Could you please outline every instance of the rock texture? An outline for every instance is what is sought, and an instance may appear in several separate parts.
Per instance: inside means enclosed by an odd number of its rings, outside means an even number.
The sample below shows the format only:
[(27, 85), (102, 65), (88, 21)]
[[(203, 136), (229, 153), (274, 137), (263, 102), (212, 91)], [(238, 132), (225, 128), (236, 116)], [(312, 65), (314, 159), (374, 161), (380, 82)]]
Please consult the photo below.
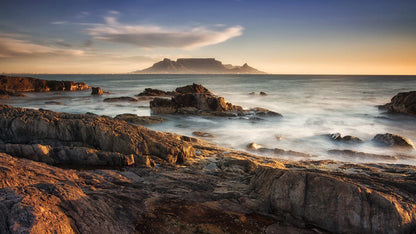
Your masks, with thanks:
[(107, 102), (137, 102), (138, 100), (132, 97), (124, 96), (120, 97), (108, 98), (106, 98), (102, 101)]
[(335, 142), (339, 142), (351, 144), (358, 143), (362, 143), (362, 140), (357, 137), (348, 135), (347, 136), (343, 136), (339, 133), (335, 133), (333, 134), (329, 134), (328, 136), (331, 140)]
[(416, 116), (416, 91), (411, 91), (409, 92), (405, 92), (399, 93), (392, 98), (390, 103), (388, 103), (382, 106), (382, 108), (386, 108), (389, 112), (399, 113)]
[(66, 81), (45, 80), (29, 77), (20, 77), (4, 76), (0, 76), (0, 90), (3, 90), (11, 92), (36, 92), (59, 91), (79, 91), (91, 89), (88, 85), (82, 82)]
[[(367, 164), (348, 164), (331, 161), (280, 161), (223, 148), (193, 138), (167, 133), (159, 133), (121, 121), (90, 115), (63, 114), (47, 111), (39, 111), (0, 105), (0, 151), (9, 153), (0, 153), (0, 233), (320, 233), (413, 233), (416, 229), (416, 167), (403, 165)], [(129, 154), (132, 162), (115, 166), (108, 163), (105, 169), (97, 167), (87, 168), (78, 166), (73, 169), (54, 167), (49, 160), (59, 158), (63, 150), (67, 158), (85, 160), (103, 154), (113, 154), (113, 158)], [(149, 167), (140, 166), (136, 160), (146, 158)], [(41, 163), (32, 160), (44, 161), (49, 164)], [(33, 160), (18, 158), (25, 157)]]
[(166, 58), (161, 61), (154, 64), (153, 66), (143, 70), (139, 70), (132, 73), (157, 74), (161, 73), (182, 74), (263, 74), (265, 73), (251, 67), (246, 63), (242, 66), (223, 65), (220, 61), (218, 61), (213, 58), (180, 58), (175, 61)]
[(282, 116), (280, 114), (261, 108), (255, 108), (248, 110), (244, 110), (241, 106), (237, 106), (227, 102), (223, 97), (219, 97), (213, 94), (207, 89), (203, 85), (195, 84), (177, 88), (174, 95), (171, 99), (156, 98), (150, 102), (150, 108), (154, 114), (179, 114), (202, 115), (225, 116), (252, 115)]
[(103, 95), (104, 94), (103, 90), (99, 87), (92, 87), (92, 91), (91, 95)]
[[(63, 114), (50, 111), (41, 110), (41, 111), (19, 108), (15, 108), (5, 105), (0, 105), (0, 140), (7, 144), (19, 144), (28, 145), (39, 144), (52, 147), (48, 156), (54, 159), (56, 164), (62, 163), (66, 163), (67, 158), (71, 155), (70, 148), (61, 148), (62, 146), (73, 147), (86, 147), (84, 154), (86, 158), (84, 163), (93, 165), (97, 164), (101, 164), (101, 161), (110, 161), (113, 159), (100, 159), (107, 156), (114, 158), (126, 158), (126, 160), (119, 160), (119, 165), (135, 164), (137, 162), (130, 162), (131, 154), (138, 163), (145, 162), (148, 157), (157, 157), (169, 163), (181, 163), (194, 156), (194, 149), (186, 143), (175, 139), (165, 138), (164, 134), (151, 131), (143, 127), (131, 125), (123, 121), (117, 121), (112, 119), (90, 115), (80, 115)], [(30, 154), (30, 147), (28, 147), (28, 153), (21, 154), (24, 155)], [(118, 154), (105, 154), (105, 152), (120, 153)], [(78, 163), (78, 159), (71, 163)]]
[(137, 95), (137, 96), (141, 97), (142, 96), (156, 97), (165, 96), (172, 96), (176, 93), (172, 92), (167, 92), (162, 90), (149, 88), (147, 88), (142, 92)]
[(382, 146), (393, 147), (400, 147), (405, 148), (414, 149), (414, 145), (413, 144), (410, 140), (398, 135), (393, 134), (389, 133), (384, 133), (386, 134), (378, 134), (371, 140), (374, 142)]
[(155, 116), (139, 116), (135, 114), (131, 114), (127, 113), (125, 114), (121, 114), (116, 116), (114, 119), (119, 120), (123, 120), (129, 123), (139, 124), (143, 125), (156, 124), (165, 121), (163, 118)]

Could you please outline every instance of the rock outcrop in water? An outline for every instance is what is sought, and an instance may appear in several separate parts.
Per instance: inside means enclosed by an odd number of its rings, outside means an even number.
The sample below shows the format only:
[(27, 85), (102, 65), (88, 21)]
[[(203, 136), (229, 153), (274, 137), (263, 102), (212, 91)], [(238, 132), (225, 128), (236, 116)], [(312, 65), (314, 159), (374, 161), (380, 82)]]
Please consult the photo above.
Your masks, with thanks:
[(45, 80), (29, 77), (19, 77), (5, 76), (1, 75), (0, 78), (0, 90), (4, 90), (10, 92), (37, 92), (60, 91), (79, 91), (91, 89), (88, 85), (82, 82), (66, 81)]
[(213, 94), (207, 89), (203, 85), (195, 84), (177, 88), (174, 93), (174, 96), (170, 99), (160, 98), (156, 98), (150, 102), (150, 108), (154, 114), (182, 114), (199, 115), (222, 116), (228, 116), (249, 115), (251, 114), (256, 115), (281, 116), (281, 115), (263, 108), (255, 108), (248, 110), (244, 110), (241, 106), (237, 106), (227, 102), (223, 97), (219, 97)]
[(384, 133), (386, 134), (378, 134), (371, 140), (374, 142), (382, 146), (394, 147), (398, 147), (414, 149), (414, 145), (413, 144), (410, 140), (398, 135), (393, 134), (389, 133)]
[(416, 116), (416, 91), (412, 91), (408, 92), (405, 92), (399, 93), (392, 98), (390, 103), (384, 105), (380, 107), (385, 108), (390, 112), (406, 114)]
[(250, 66), (246, 63), (242, 66), (223, 65), (220, 61), (218, 61), (213, 58), (180, 58), (175, 61), (166, 58), (161, 61), (154, 64), (153, 66), (143, 70), (139, 70), (132, 73), (155, 74), (264, 74), (264, 73)]
[[(282, 162), (228, 149), (222, 149), (208, 143), (190, 138), (167, 133), (160, 133), (112, 119), (90, 115), (64, 114), (41, 110), (33, 110), (0, 105), (0, 151), (9, 153), (0, 153), (0, 233), (43, 233), (47, 232), (70, 233), (182, 233), (195, 232), (218, 233), (326, 233), (330, 232), (347, 233), (410, 233), (416, 231), (416, 167), (401, 165), (367, 164), (346, 164), (330, 161)], [(42, 158), (60, 159), (63, 150), (68, 160), (80, 160), (98, 158), (118, 158), (130, 155), (130, 162), (121, 164), (105, 164), (107, 169), (80, 170), (59, 168), (31, 160), (57, 164)], [(147, 165), (155, 168), (143, 167), (136, 160), (147, 161)], [(68, 165), (69, 161), (61, 161), (61, 165)], [(22, 156), (33, 160), (17, 158)]]

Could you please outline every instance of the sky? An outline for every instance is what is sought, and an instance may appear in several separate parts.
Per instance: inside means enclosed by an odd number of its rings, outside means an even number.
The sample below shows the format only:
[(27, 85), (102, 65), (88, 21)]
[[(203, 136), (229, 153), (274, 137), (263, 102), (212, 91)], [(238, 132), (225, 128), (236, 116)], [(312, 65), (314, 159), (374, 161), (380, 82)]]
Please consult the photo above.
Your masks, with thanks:
[(119, 1), (99, 0), (1, 0), (0, 8), (0, 73), (126, 73), (148, 67), (164, 58), (215, 58), (225, 64), (242, 65), (246, 62), (251, 66), (268, 73), (279, 74), (416, 74), (416, 0), (207, 0), (185, 0), (169, 1), (153, 0)]

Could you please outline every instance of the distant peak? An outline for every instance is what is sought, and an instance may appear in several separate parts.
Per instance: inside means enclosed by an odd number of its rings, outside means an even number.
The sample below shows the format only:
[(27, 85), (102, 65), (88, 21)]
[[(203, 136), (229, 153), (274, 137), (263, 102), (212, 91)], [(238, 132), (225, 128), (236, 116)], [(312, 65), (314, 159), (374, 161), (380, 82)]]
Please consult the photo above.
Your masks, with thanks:
[(228, 64), (224, 65), (221, 61), (219, 61), (214, 58), (179, 58), (175, 61), (171, 60), (165, 57), (163, 60), (154, 64), (153, 66), (143, 70), (139, 70), (133, 73), (138, 73), (163, 74), (161, 73), (170, 74), (168, 73), (175, 74), (263, 74), (265, 73), (251, 67), (246, 63), (242, 66), (235, 66)]

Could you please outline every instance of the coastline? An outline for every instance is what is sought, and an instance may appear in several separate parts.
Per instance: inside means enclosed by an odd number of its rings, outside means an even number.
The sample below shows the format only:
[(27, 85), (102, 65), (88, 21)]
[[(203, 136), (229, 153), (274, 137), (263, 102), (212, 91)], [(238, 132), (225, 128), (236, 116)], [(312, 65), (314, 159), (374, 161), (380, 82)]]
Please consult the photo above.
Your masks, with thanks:
[[(69, 147), (72, 151), (87, 147), (91, 149), (128, 154), (125, 147), (117, 148), (123, 142), (129, 142), (139, 148), (143, 147), (144, 153), (133, 152), (134, 164), (115, 168), (65, 169), (16, 157), (25, 154), (22, 149), (13, 155), (1, 153), (2, 169), (2, 212), (2, 229), (14, 232), (55, 230), (69, 232), (135, 232), (143, 233), (173, 230), (193, 230), (231, 232), (246, 230), (253, 233), (281, 231), (313, 233), (320, 232), (358, 232), (399, 233), (413, 231), (416, 226), (416, 208), (414, 195), (416, 186), (416, 167), (407, 165), (369, 164), (357, 164), (328, 161), (295, 162), (261, 157), (246, 153), (222, 148), (201, 140), (169, 133), (159, 133), (121, 121), (94, 116), (56, 113), (49, 111), (40, 111), (1, 106), (2, 139), (5, 150), (8, 144), (20, 145), (20, 150), (31, 143), (45, 144), (49, 134), (58, 134), (50, 152), (44, 155), (45, 159), (63, 147)], [(96, 142), (97, 137), (108, 135), (118, 144)], [(144, 141), (128, 140), (123, 132), (141, 137)], [(194, 217), (184, 215), (183, 211), (187, 211), (197, 209)], [(223, 217), (226, 222), (218, 224), (213, 216)], [(57, 129), (67, 129), (65, 134), (59, 135), (61, 131), (53, 131), (52, 125)], [(94, 129), (94, 135), (89, 134), (87, 129)], [(19, 120), (30, 124), (19, 125)], [(49, 129), (46, 133), (40, 129)], [(78, 143), (71, 143), (76, 138)]]

